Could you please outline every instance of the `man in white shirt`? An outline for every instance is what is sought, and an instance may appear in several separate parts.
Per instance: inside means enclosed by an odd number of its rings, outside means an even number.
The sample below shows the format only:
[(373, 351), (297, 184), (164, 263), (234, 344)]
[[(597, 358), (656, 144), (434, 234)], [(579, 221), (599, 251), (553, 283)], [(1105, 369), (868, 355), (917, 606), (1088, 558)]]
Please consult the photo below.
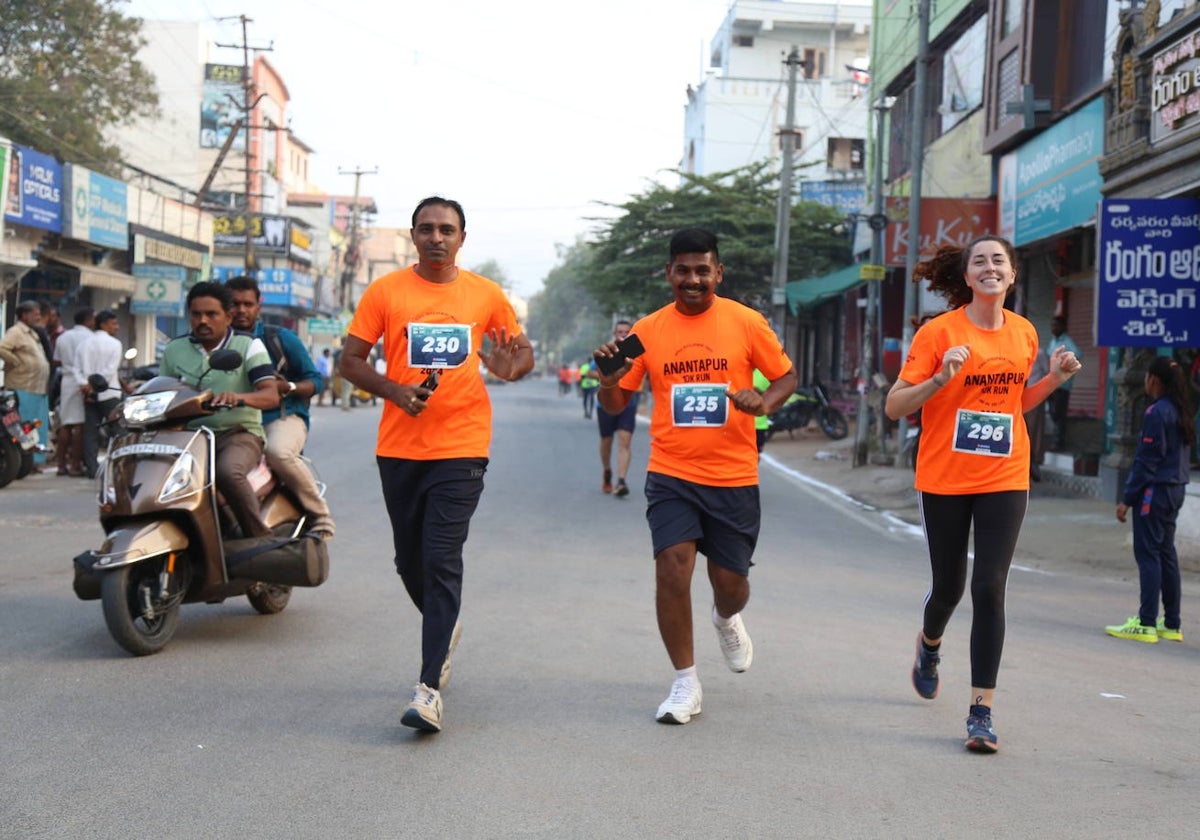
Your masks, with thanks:
[(62, 375), (58, 408), (59, 429), (56, 442), (57, 475), (81, 476), (85, 475), (82, 463), (83, 439), (83, 425), (85, 421), (85, 403), (86, 377), (82, 375), (79, 365), (79, 350), (92, 337), (96, 311), (89, 307), (78, 309), (74, 314), (74, 326), (59, 336), (54, 348), (54, 362), (61, 367)]
[[(110, 310), (102, 310), (95, 317), (96, 331), (80, 349), (79, 362), (86, 391), (83, 455), (84, 468), (88, 477), (94, 478), (98, 471), (99, 429), (102, 422), (116, 406), (124, 390), (129, 388), (118, 379), (123, 350), (121, 343), (116, 337), (120, 327), (116, 313)], [(101, 393), (95, 393), (87, 383), (87, 378), (96, 374), (104, 376), (110, 387)]]

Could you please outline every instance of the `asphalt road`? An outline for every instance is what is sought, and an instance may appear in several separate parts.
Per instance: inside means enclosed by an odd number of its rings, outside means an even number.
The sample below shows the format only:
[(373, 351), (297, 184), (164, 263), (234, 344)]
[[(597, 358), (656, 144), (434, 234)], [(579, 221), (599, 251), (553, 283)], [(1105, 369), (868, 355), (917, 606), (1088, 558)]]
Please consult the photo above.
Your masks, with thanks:
[(316, 590), (298, 590), (284, 614), (260, 617), (243, 599), (185, 607), (177, 638), (158, 656), (130, 658), (107, 635), (98, 602), (79, 602), (71, 592), (70, 557), (100, 542), (92, 492), (82, 481), (34, 476), (0, 491), (0, 834), (7, 838), (647, 837), (898, 838), (1191, 836), (1199, 819), (1196, 697), (1200, 692), (1200, 626), (1190, 625), (1185, 591), (1186, 644), (1118, 642), (1097, 632), (1095, 618), (1128, 597), (1128, 580), (1016, 570), (1009, 583), (1007, 644), (995, 710), (1001, 753), (982, 757), (964, 752), (970, 606), (965, 602), (947, 630), (941, 696), (930, 703), (914, 695), (908, 674), (928, 574), (921, 539), (876, 514), (854, 509), (767, 468), (762, 476), (763, 524), (746, 623), (755, 641), (755, 664), (740, 676), (726, 670), (708, 621), (707, 580), (699, 573), (694, 585), (698, 665), (704, 688), (704, 713), (687, 726), (661, 726), (652, 718), (673, 677), (654, 624), (650, 548), (641, 492), (648, 441), (644, 425), (636, 434), (631, 496), (622, 501), (600, 494), (595, 425), (547, 379), (494, 387), (496, 432), (486, 490), (468, 541), (463, 637), (445, 699), (444, 732), (430, 737), (398, 726), (419, 667), (419, 621), (396, 576), (372, 453), (378, 408), (317, 409), (310, 449), (328, 483), (338, 527), (331, 580)]

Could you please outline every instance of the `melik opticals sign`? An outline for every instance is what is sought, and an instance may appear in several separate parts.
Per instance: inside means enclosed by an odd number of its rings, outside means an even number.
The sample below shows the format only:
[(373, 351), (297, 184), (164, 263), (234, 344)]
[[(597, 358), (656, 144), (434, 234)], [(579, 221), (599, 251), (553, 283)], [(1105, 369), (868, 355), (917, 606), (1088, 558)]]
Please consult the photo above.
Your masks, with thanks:
[(11, 150), (11, 157), (6, 192), (5, 217), (7, 221), (58, 233), (62, 232), (62, 168), (54, 158), (28, 148), (14, 145)]
[(1179, 198), (1113, 199), (1101, 201), (1099, 237), (1099, 281), (1096, 297), (1097, 346), (1146, 347), (1195, 347), (1200, 329), (1196, 303), (1200, 292), (1200, 199)]

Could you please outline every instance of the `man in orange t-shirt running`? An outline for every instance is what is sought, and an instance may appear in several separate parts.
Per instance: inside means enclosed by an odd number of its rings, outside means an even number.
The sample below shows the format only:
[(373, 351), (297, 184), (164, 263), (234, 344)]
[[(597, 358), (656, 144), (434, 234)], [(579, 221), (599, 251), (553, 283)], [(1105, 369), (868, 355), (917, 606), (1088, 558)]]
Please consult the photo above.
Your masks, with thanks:
[[(676, 674), (671, 691), (655, 715), (661, 723), (685, 724), (701, 711), (702, 692), (694, 661), (691, 586), (697, 551), (706, 555), (714, 600), (712, 617), (726, 662), (734, 672), (744, 672), (751, 664), (753, 648), (740, 614), (749, 598), (748, 574), (759, 531), (758, 458), (754, 418), (777, 410), (796, 387), (797, 376), (779, 341), (761, 314), (715, 293), (723, 278), (716, 235), (693, 227), (671, 237), (666, 275), (674, 293), (674, 302), (639, 320), (631, 329), (645, 347), (644, 354), (624, 363), (620, 370), (600, 377), (599, 402), (605, 411), (618, 415), (636, 394), (645, 376), (652, 388), (651, 449), (645, 488), (656, 567), (656, 606), (659, 630)], [(597, 360), (621, 355), (615, 340), (594, 351)], [(771, 382), (763, 394), (752, 386), (755, 367)]]
[[(482, 492), (492, 431), (490, 403), (477, 360), (502, 381), (515, 381), (534, 368), (533, 351), (503, 290), (491, 280), (456, 266), (455, 258), (465, 239), (465, 216), (458, 202), (435, 196), (421, 200), (413, 214), (411, 235), (420, 259), (416, 265), (381, 276), (369, 286), (359, 303), (344, 346), (341, 365), (346, 380), (384, 399), (376, 452), (384, 499), (392, 526), (396, 568), (412, 601), (423, 614), (421, 676), (401, 723), (425, 731), (441, 731), (442, 692), (449, 678), (451, 655), (461, 633), (460, 614), (463, 550), (470, 521)], [(383, 338), (387, 373), (380, 373), (366, 360), (378, 339)]]

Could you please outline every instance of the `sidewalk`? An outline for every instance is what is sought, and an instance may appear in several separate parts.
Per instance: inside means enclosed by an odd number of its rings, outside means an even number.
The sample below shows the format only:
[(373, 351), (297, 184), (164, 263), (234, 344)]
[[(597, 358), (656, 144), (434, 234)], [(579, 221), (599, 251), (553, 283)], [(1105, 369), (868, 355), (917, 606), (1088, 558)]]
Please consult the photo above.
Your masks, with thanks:
[[(1114, 505), (1071, 490), (1073, 476), (1056, 470), (1049, 464), (1043, 468), (1043, 481), (1031, 484), (1030, 501), (1018, 545), (1015, 563), (1048, 571), (1070, 567), (1096, 570), (1102, 574), (1136, 578), (1130, 525), (1117, 522)], [(814, 427), (796, 432), (791, 439), (786, 432), (774, 436), (764, 448), (763, 470), (776, 468), (771, 462), (838, 489), (864, 505), (879, 509), (920, 527), (912, 470), (883, 466), (853, 467), (854, 429), (852, 420), (849, 436), (836, 442)], [(1187, 539), (1177, 539), (1176, 544), (1183, 574), (1200, 574), (1200, 544)], [(1185, 505), (1200, 502), (1191, 495)]]

